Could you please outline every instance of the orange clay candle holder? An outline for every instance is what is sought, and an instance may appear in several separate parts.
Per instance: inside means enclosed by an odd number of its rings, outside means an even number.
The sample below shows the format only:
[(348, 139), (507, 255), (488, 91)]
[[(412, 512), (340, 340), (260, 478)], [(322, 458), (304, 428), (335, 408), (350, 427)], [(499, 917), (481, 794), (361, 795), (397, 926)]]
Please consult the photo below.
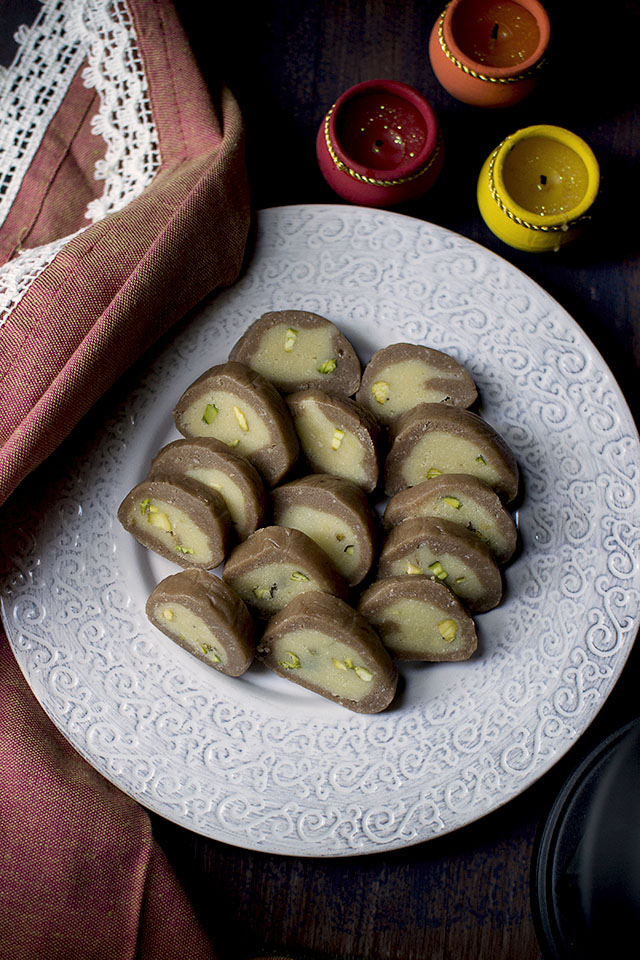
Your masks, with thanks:
[(435, 75), (445, 89), (456, 99), (478, 107), (500, 108), (517, 104), (532, 92), (537, 83), (539, 72), (549, 40), (550, 30), (549, 20), (545, 10), (538, 0), (451, 0), (432, 29), (429, 44), (429, 54)]
[(496, 236), (514, 248), (532, 252), (555, 250), (576, 237), (590, 218), (589, 211), (596, 198), (599, 187), (599, 167), (592, 150), (580, 137), (563, 128), (549, 125), (537, 125), (522, 129), (504, 139), (487, 159), (480, 173), (477, 190), (478, 205), (484, 221)]
[(413, 88), (395, 80), (370, 80), (356, 85), (342, 94), (325, 116), (317, 135), (316, 149), (319, 166), (326, 181), (337, 194), (349, 202), (372, 207), (389, 207), (398, 205), (422, 195), (432, 186), (441, 170), (443, 158), (443, 146), (436, 115), (427, 100)]

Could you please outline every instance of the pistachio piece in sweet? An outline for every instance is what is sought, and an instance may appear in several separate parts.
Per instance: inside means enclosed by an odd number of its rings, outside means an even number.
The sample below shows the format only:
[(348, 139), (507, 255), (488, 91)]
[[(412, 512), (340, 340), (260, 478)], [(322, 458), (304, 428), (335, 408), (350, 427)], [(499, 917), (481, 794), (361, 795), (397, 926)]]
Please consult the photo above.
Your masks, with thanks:
[(344, 553), (350, 556), (354, 555), (355, 546), (353, 545), (347, 545), (344, 549)]
[(382, 406), (389, 399), (390, 387), (388, 382), (380, 380), (373, 382), (371, 389), (371, 392), (375, 400)]
[(174, 614), (173, 610), (168, 607), (163, 610), (162, 614), (163, 618), (169, 621), (173, 620), (175, 615)]
[(149, 497), (141, 500), (140, 506), (141, 512), (143, 516), (149, 512), (151, 504), (151, 498)]
[(426, 474), (426, 478), (429, 479), (442, 475), (442, 471), (434, 467), (432, 467), (427, 470)]
[(339, 543), (345, 539), (345, 534), (339, 532), (335, 534), (336, 539)]
[(371, 682), (374, 676), (373, 673), (366, 668), (361, 666), (354, 667), (354, 671), (361, 680), (365, 682)]
[(287, 656), (291, 659), (288, 661), (279, 661), (280, 665), (281, 666), (286, 669), (297, 669), (301, 667), (301, 662), (299, 658), (296, 654), (291, 651), (287, 651)]
[(182, 554), (186, 555), (193, 554), (194, 552), (195, 551), (191, 548), (186, 548), (180, 545), (175, 545), (175, 547), (176, 551)]
[(295, 345), (298, 335), (298, 331), (293, 328), (288, 328), (285, 335), (285, 339), (284, 348), (285, 352), (291, 352)]
[(239, 439), (235, 439), (227, 441), (226, 442), (227, 446), (231, 448), (235, 448), (239, 445), (240, 441)]
[(206, 643), (201, 644), (201, 649), (204, 655), (208, 657), (212, 662), (216, 663), (220, 662), (220, 658), (213, 648)]
[(337, 358), (332, 358), (325, 361), (318, 366), (318, 372), (326, 375), (332, 373), (336, 369), (337, 365)]
[(406, 573), (410, 575), (421, 575), (423, 571), (420, 567), (410, 562), (407, 562), (406, 569)]
[(171, 523), (168, 516), (165, 512), (160, 511), (152, 504), (150, 504), (147, 516), (148, 521), (151, 525), (159, 528), (166, 532), (170, 532), (172, 529)]
[(484, 457), (480, 454), (474, 459), (477, 463), (486, 465), (486, 461)]
[(291, 575), (290, 580), (298, 582), (307, 582), (311, 579), (307, 575), (299, 571), (294, 571)]
[(428, 568), (438, 580), (443, 580), (447, 578), (448, 574), (440, 561), (435, 561), (434, 563), (430, 564)]
[(252, 592), (257, 599), (269, 599), (273, 597), (273, 587), (255, 587)]
[(212, 403), (206, 404), (206, 406), (202, 416), (202, 421), (207, 424), (211, 424), (218, 414), (218, 408)]
[(233, 411), (236, 419), (242, 431), (247, 432), (249, 431), (249, 425), (246, 416), (242, 410), (238, 406), (234, 406)]
[(337, 658), (333, 658), (333, 661), (334, 667), (342, 671), (346, 671), (347, 667), (345, 663)]
[(457, 624), (451, 619), (446, 619), (438, 623), (438, 629), (445, 642), (451, 642), (455, 639), (457, 632)]
[(461, 509), (461, 502), (458, 497), (450, 496), (442, 496), (441, 499), (443, 502), (455, 509)]
[(340, 446), (345, 433), (345, 431), (335, 427), (331, 443), (331, 448), (336, 451)]

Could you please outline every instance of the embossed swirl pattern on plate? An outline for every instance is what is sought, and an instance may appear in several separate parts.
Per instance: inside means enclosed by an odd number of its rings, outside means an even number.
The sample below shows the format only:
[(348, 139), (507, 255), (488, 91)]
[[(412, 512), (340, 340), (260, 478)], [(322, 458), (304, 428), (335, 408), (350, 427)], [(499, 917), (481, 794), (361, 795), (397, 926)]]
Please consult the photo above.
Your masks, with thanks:
[[(4, 617), (14, 651), (37, 697), (63, 733), (98, 770), (148, 807), (195, 831), (230, 843), (278, 853), (349, 855), (419, 842), (471, 822), (516, 795), (551, 766), (583, 731), (611, 691), (629, 652), (639, 621), (640, 483), (638, 438), (630, 414), (605, 364), (572, 319), (541, 289), (505, 261), (460, 236), (399, 214), (340, 206), (264, 210), (258, 217), (258, 241), (248, 270), (233, 288), (211, 299), (162, 353), (92, 441), (81, 442), (72, 462), (60, 462), (50, 491), (20, 490), (2, 537), (8, 572), (3, 579)], [(453, 354), (467, 366), (480, 387), (482, 415), (506, 437), (522, 467), (524, 496), (517, 510), (522, 550), (505, 572), (506, 599), (498, 609), (478, 617), (480, 653), (465, 665), (403, 666), (404, 685), (394, 708), (374, 718), (352, 714), (253, 668), (239, 681), (212, 674), (150, 627), (144, 613), (145, 598), (155, 582), (175, 569), (131, 543), (114, 519), (120, 499), (145, 473), (152, 454), (175, 435), (170, 410), (184, 388), (208, 366), (222, 361), (246, 325), (263, 311), (294, 307), (319, 312), (338, 323), (366, 361), (373, 350), (396, 340), (420, 341)]]

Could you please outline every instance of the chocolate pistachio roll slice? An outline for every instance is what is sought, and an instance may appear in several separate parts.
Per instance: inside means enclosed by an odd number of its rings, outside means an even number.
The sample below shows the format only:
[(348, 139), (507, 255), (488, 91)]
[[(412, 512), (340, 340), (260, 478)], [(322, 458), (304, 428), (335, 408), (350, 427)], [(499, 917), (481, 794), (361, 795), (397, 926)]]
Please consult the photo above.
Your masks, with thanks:
[(275, 525), (259, 529), (230, 553), (222, 574), (224, 581), (229, 584), (250, 608), (261, 617), (268, 617), (285, 606), (299, 594), (314, 591), (326, 592), (342, 597), (346, 596), (346, 583), (322, 549), (302, 531)]
[(406, 343), (395, 343), (375, 352), (365, 368), (356, 400), (366, 406), (385, 424), (390, 426), (404, 413), (422, 402), (444, 402), (465, 408), (471, 406), (477, 398), (477, 389), (471, 376), (461, 364), (448, 354), (422, 345)]
[(232, 362), (211, 367), (186, 389), (175, 408), (174, 417), (177, 429), (185, 437), (213, 437), (223, 442), (235, 453), (248, 459), (255, 466), (269, 487), (273, 486), (283, 478), (297, 459), (299, 449), (296, 433), (286, 405), (274, 386), (244, 364)]
[(400, 418), (396, 434), (385, 463), (385, 492), (391, 496), (406, 488), (441, 474), (470, 474), (484, 481), (505, 501), (511, 501), (517, 494), (519, 478), (518, 468), (514, 455), (504, 440), (492, 426), (476, 414), (468, 410), (440, 403), (423, 403), (409, 411)]
[(216, 576), (205, 571), (191, 568), (170, 576), (157, 585), (147, 601), (146, 612), (152, 624), (198, 659), (221, 672), (231, 676), (240, 676), (247, 670), (254, 658), (255, 648), (253, 622), (246, 606), (232, 589)]
[(353, 481), (367, 492), (373, 491), (377, 485), (380, 465), (380, 427), (368, 410), (351, 399), (335, 396), (318, 389), (309, 389), (289, 395), (287, 400), (301, 448), (312, 471), (329, 474)]
[(439, 517), (460, 524), (468, 529), (488, 545), (500, 563), (508, 562), (515, 549), (517, 540), (516, 527), (512, 516), (505, 508), (497, 495), (484, 481), (467, 474), (441, 474), (398, 493), (388, 501), (384, 514), (383, 521), (386, 528), (390, 528), (409, 518), (423, 516)]
[(361, 595), (358, 610), (376, 630), (386, 648), (394, 659), (436, 662), (466, 660), (477, 650), (477, 635), (474, 621), (456, 595), (441, 582), (422, 575), (410, 576), (392, 576), (375, 582)]
[(190, 480), (146, 479), (129, 492), (119, 507), (118, 518), (122, 525), (144, 546), (183, 567), (215, 568), (224, 560), (231, 527), (230, 517), (222, 496), (216, 491), (208, 490)]
[(378, 579), (391, 576), (414, 575), (424, 575), (442, 582), (458, 596), (470, 610), (480, 612), (492, 609), (500, 603), (502, 595), (502, 580), (500, 570), (490, 549), (464, 527), (446, 520), (430, 517), (420, 517), (407, 520), (392, 529), (385, 541), (379, 558)]
[(185, 478), (198, 482), (208, 489), (217, 491), (225, 501), (237, 539), (242, 541), (264, 523), (267, 507), (267, 497), (263, 482), (258, 472), (248, 460), (233, 453), (224, 442), (211, 438), (194, 438), (173, 441), (161, 449), (153, 460), (148, 476), (152, 478), (159, 476), (176, 479)]
[(271, 493), (274, 523), (299, 530), (306, 534), (326, 553), (336, 568), (352, 586), (361, 582), (370, 570), (375, 558), (376, 538), (376, 528), (373, 514), (367, 497), (362, 489), (350, 481), (324, 474), (314, 474), (277, 487)]
[(308, 593), (295, 598), (269, 621), (257, 649), (258, 658), (279, 675), (353, 711), (363, 713), (377, 713), (389, 706), (395, 694), (397, 683), (397, 669), (374, 630), (361, 614), (340, 599), (327, 594)]
[(321, 316), (311, 312), (294, 310), (267, 312), (253, 323), (231, 350), (229, 358), (246, 364), (285, 393), (314, 386), (330, 392), (349, 396), (355, 393), (360, 383), (361, 369), (360, 362), (353, 347), (333, 323)]

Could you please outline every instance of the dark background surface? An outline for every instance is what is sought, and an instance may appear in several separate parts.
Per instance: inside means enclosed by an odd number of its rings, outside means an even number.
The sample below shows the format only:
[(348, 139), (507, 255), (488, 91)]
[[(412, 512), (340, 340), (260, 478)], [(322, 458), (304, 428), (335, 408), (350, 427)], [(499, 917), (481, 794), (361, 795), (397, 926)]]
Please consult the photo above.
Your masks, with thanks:
[[(446, 154), (443, 172), (432, 192), (401, 212), (447, 227), (491, 249), (534, 279), (570, 313), (594, 343), (614, 373), (638, 422), (637, 374), (640, 356), (638, 265), (638, 53), (640, 4), (618, 0), (597, 6), (566, 2), (546, 3), (551, 23), (549, 61), (537, 91), (522, 104), (496, 112), (457, 103), (436, 81), (427, 56), (428, 35), (444, 4), (395, 0), (309, 0), (217, 5), (208, 15), (205, 5), (179, 0), (177, 6), (196, 55), (214, 94), (221, 79), (231, 87), (241, 106), (247, 126), (249, 172), (254, 208), (305, 203), (342, 203), (321, 178), (315, 159), (315, 134), (327, 110), (343, 91), (362, 80), (384, 77), (408, 82), (426, 96), (436, 111), (444, 134)], [(203, 838), (154, 817), (155, 834), (174, 865), (224, 960), (262, 953), (285, 953), (297, 958), (440, 960), (535, 960), (542, 955), (533, 924), (530, 897), (530, 870), (534, 840), (554, 799), (579, 759), (611, 732), (637, 715), (638, 654), (634, 651), (613, 694), (572, 751), (525, 793), (485, 818), (450, 835), (397, 852), (349, 858), (306, 859), (245, 851)], [(475, 196), (478, 173), (484, 160), (506, 135), (536, 122), (566, 126), (589, 142), (600, 163), (602, 184), (593, 222), (584, 237), (556, 253), (532, 255), (510, 249), (491, 234), (478, 213)]]

